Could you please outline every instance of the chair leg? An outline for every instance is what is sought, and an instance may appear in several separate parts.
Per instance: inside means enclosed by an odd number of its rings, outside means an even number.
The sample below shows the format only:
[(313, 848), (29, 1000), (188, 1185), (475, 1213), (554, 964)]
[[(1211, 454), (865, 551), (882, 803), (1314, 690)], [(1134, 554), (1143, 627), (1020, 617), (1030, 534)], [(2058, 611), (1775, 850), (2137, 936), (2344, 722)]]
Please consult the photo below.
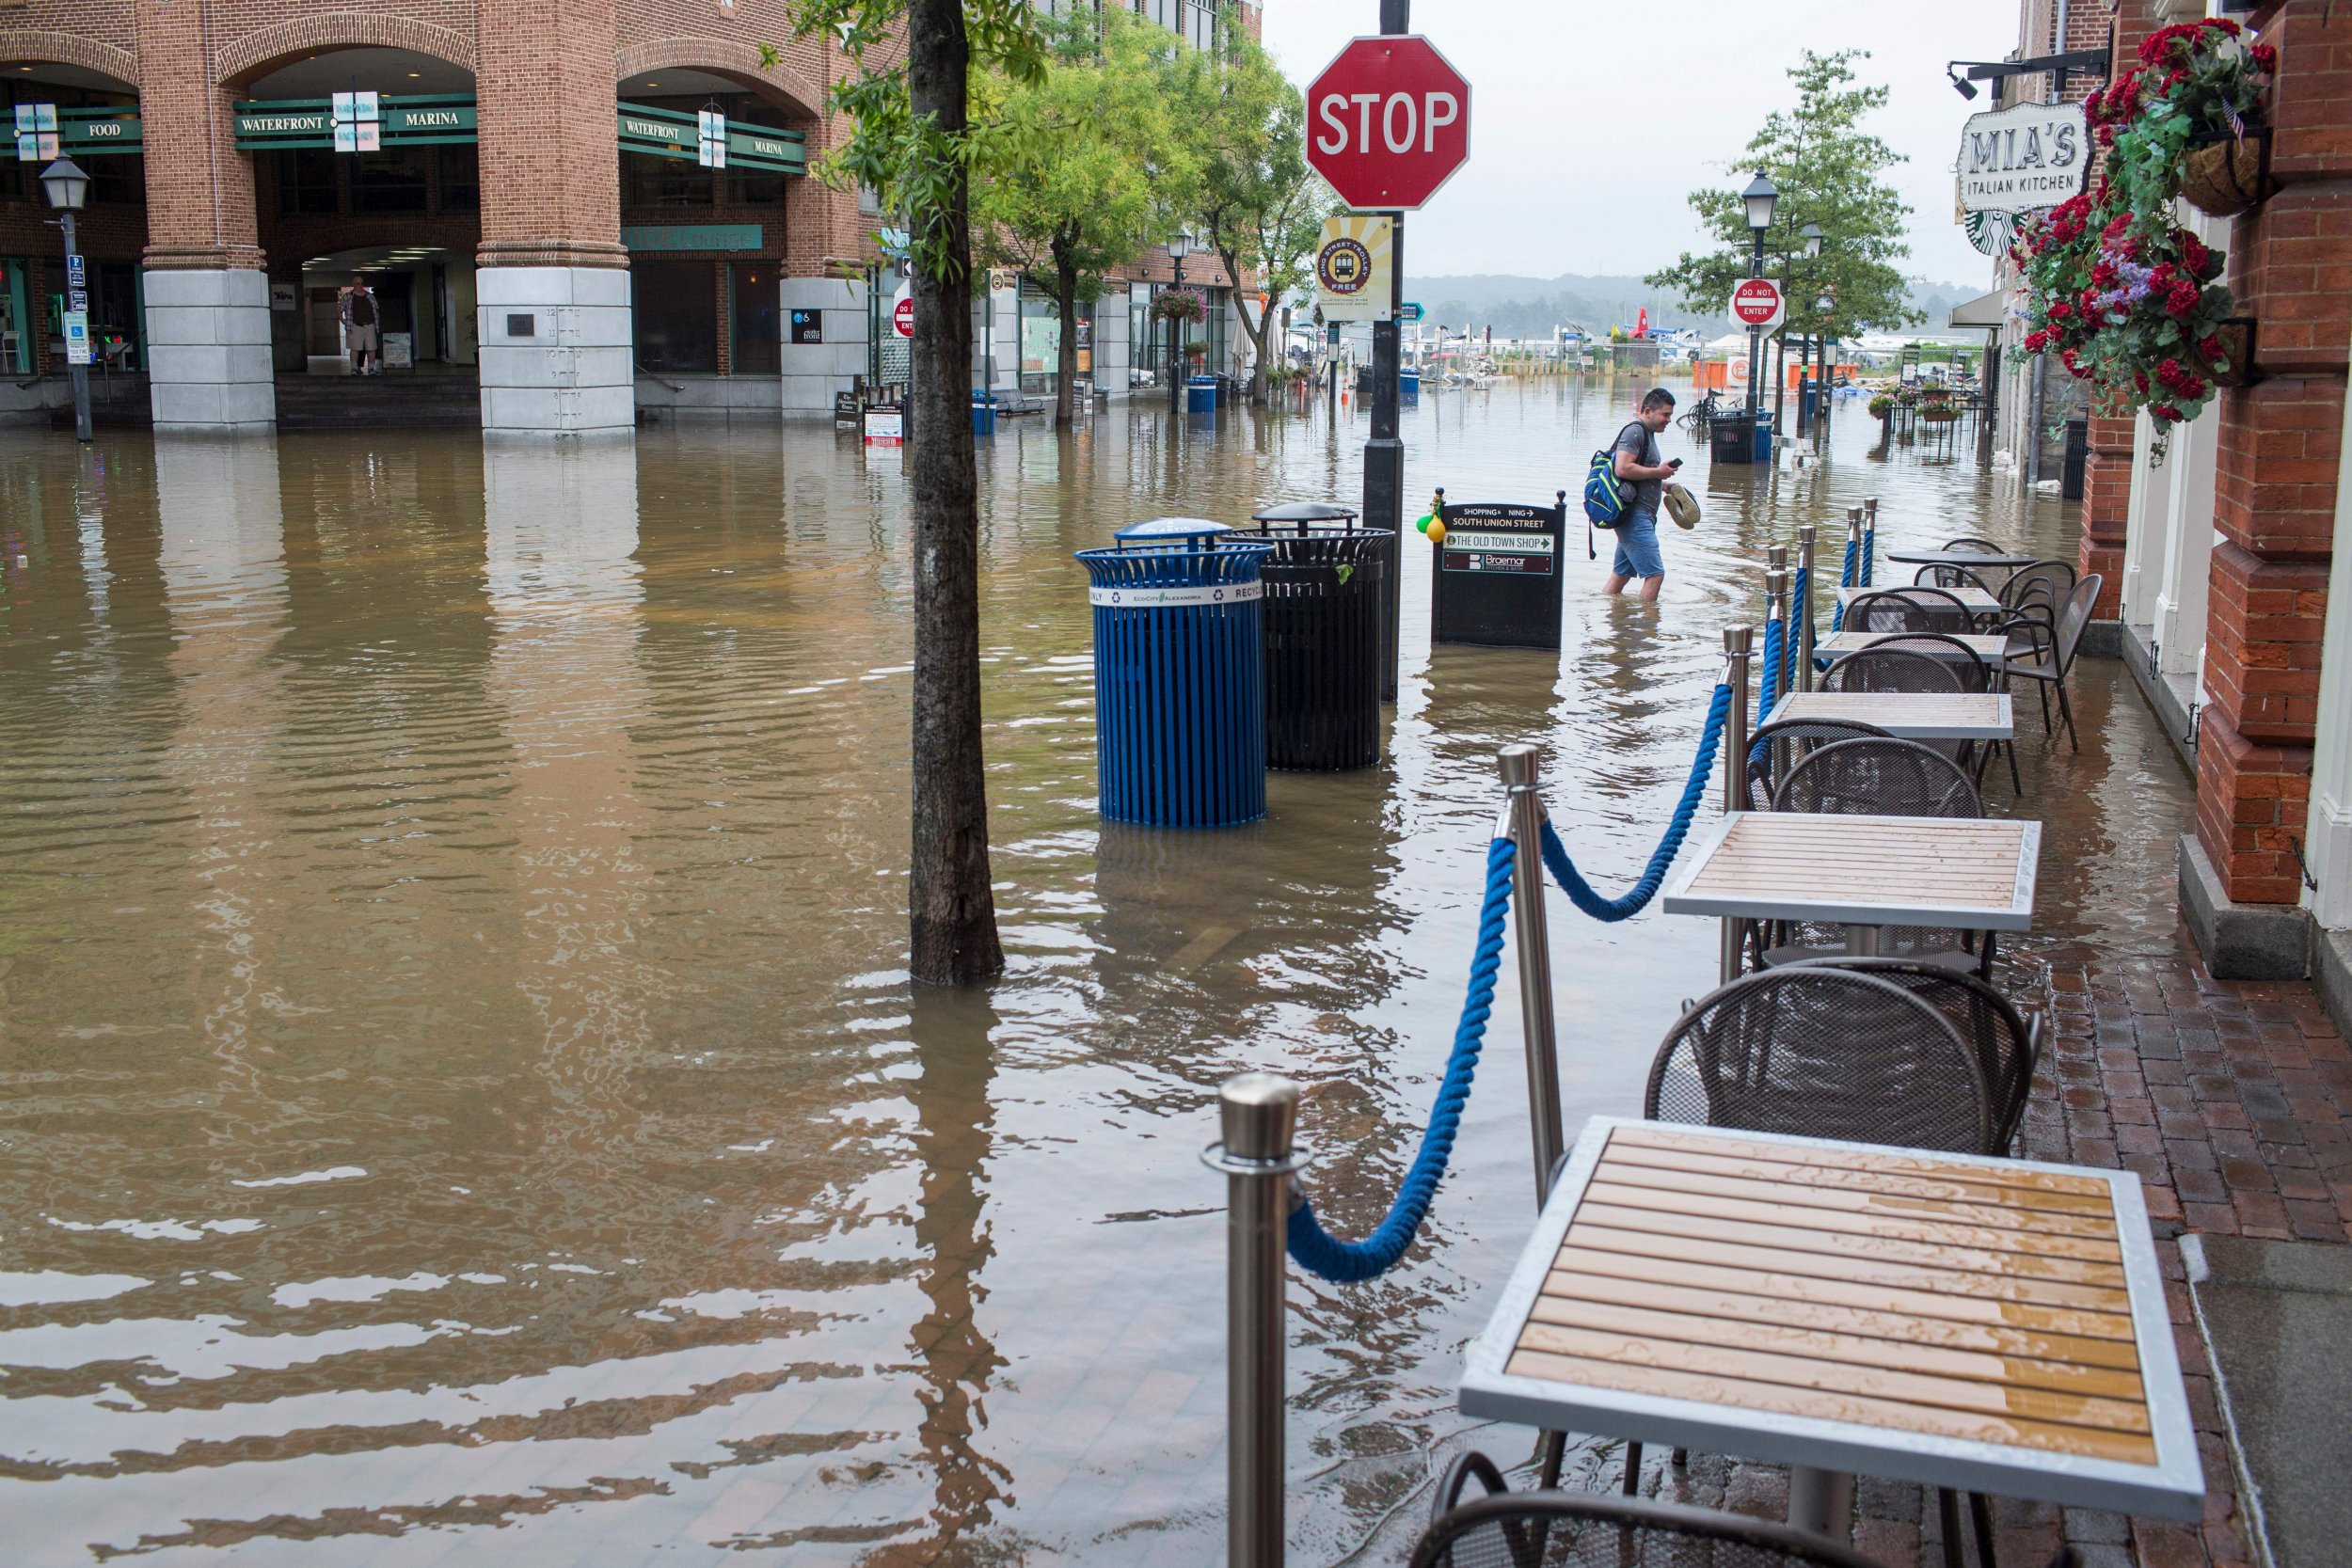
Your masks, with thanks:
[(1622, 1491), (1624, 1496), (1630, 1497), (1640, 1496), (1640, 1474), (1643, 1453), (1643, 1444), (1638, 1441), (1628, 1441), (1625, 1449)]
[(1938, 1488), (1938, 1503), (1942, 1553), (1945, 1568), (1965, 1568), (1961, 1541), (1960, 1513), (1956, 1494), (1948, 1488)]
[(2036, 690), (2046, 738), (2053, 735), (2048, 696), (2048, 684), (2035, 679), (2032, 683)]
[(1997, 1568), (1992, 1524), (1988, 1501), (1983, 1495), (1971, 1492), (1968, 1498), (1977, 1543), (1979, 1568)]
[(2073, 751), (2079, 753), (2079, 741), (2063, 678), (2055, 683), (2060, 711)]

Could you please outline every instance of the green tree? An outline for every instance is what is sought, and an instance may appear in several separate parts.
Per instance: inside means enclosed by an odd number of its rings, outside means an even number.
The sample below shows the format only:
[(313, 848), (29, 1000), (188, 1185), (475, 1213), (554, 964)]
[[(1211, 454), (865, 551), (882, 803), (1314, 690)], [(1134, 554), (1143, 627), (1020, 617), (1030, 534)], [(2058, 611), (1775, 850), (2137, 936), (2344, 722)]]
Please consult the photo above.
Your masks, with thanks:
[(1039, 22), (1049, 51), (1049, 67), (1036, 82), (1003, 81), (988, 108), (993, 123), (989, 165), (974, 190), (975, 242), (991, 263), (1015, 266), (1047, 289), (1056, 302), (1060, 329), (1056, 424), (1066, 427), (1073, 420), (1078, 305), (1100, 297), (1107, 274), (1136, 260), (1160, 229), (1164, 193), (1191, 186), (1191, 165), (1169, 123), (1170, 88), (1178, 77), (1179, 40), (1174, 33), (1113, 6), (1098, 12), (1081, 8)]
[[(1830, 337), (1847, 337), (1866, 329), (1898, 329), (1924, 319), (1908, 302), (1904, 275), (1896, 263), (1909, 256), (1903, 223), (1912, 211), (1880, 176), (1903, 156), (1859, 128), (1864, 117), (1888, 102), (1884, 86), (1858, 86), (1852, 62), (1868, 53), (1851, 49), (1823, 55), (1808, 50), (1788, 73), (1798, 88), (1795, 107), (1771, 114), (1732, 167), (1766, 173), (1781, 192), (1767, 249), (1784, 252), (1800, 248), (1796, 238), (1804, 225), (1818, 225), (1825, 239), (1820, 258), (1793, 263), (1798, 297), (1790, 298), (1788, 314), (1795, 325), (1814, 326)], [(1688, 202), (1723, 247), (1702, 255), (1684, 252), (1677, 262), (1644, 278), (1651, 286), (1675, 289), (1689, 308), (1716, 314), (1727, 311), (1732, 289), (1749, 275), (1753, 242), (1737, 184), (1691, 192)], [(1767, 270), (1784, 277), (1790, 264), (1772, 258)], [(1833, 301), (1825, 315), (1811, 309), (1821, 294)]]
[(909, 229), (914, 312), (908, 455), (914, 544), (913, 798), (910, 882), (910, 973), (922, 983), (968, 984), (1001, 972), (1004, 960), (993, 904), (981, 722), (977, 598), (977, 481), (969, 406), (973, 282), (969, 198), (973, 169), (985, 165), (993, 127), (970, 112), (975, 78), (1032, 87), (1045, 71), (1045, 52), (1027, 0), (792, 0), (792, 24), (802, 35), (823, 31), (834, 36), (853, 65), (828, 95), (850, 130), (819, 168), (833, 183), (869, 185)]
[(1263, 403), (1273, 357), (1272, 316), (1279, 304), (1308, 281), (1323, 218), (1341, 208), (1336, 197), (1305, 160), (1303, 94), (1285, 77), (1266, 51), (1239, 26), (1230, 12), (1220, 19), (1218, 54), (1186, 51), (1176, 106), (1198, 172), (1185, 204), (1203, 241), (1217, 255), (1234, 284), (1236, 311), (1256, 353), (1251, 399)]

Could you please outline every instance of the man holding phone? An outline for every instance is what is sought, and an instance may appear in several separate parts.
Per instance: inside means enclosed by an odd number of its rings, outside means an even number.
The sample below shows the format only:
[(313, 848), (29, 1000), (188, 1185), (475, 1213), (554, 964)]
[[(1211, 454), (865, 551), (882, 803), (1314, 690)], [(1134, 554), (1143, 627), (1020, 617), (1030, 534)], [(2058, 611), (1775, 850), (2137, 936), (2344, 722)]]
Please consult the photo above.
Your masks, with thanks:
[(1656, 437), (1672, 420), (1676, 400), (1668, 390), (1656, 387), (1643, 397), (1636, 419), (1622, 428), (1613, 444), (1613, 472), (1626, 485), (1626, 506), (1615, 532), (1617, 546), (1605, 593), (1617, 595), (1631, 579), (1643, 579), (1641, 597), (1647, 602), (1658, 598), (1665, 572), (1656, 529), (1665, 483), (1681, 467), (1681, 458), (1661, 462)]

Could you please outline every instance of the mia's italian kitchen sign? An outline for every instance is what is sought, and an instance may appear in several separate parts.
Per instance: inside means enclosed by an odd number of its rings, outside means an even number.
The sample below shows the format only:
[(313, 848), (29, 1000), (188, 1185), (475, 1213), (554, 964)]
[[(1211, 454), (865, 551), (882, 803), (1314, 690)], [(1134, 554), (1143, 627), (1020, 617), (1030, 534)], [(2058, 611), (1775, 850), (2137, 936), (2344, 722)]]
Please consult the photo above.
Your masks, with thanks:
[(2053, 104), (2027, 103), (1971, 117), (1965, 124), (1957, 167), (1961, 206), (1967, 213), (2019, 213), (2054, 207), (2085, 190), (2093, 150), (2081, 103)]

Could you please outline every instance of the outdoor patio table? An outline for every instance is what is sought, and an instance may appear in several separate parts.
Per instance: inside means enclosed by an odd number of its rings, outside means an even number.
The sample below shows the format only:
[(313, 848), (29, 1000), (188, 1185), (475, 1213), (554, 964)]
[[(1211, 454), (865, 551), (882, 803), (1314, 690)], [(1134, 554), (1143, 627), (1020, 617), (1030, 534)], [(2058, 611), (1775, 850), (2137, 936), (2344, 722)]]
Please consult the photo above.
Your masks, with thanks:
[(1866, 956), (1876, 950), (1879, 928), (1888, 925), (2003, 931), (2030, 929), (2042, 824), (2030, 820), (1826, 815), (1791, 812), (1729, 812), (1686, 859), (1663, 895), (1664, 911), (1735, 919), (1823, 922), (1846, 927), (1848, 952)]
[(1464, 1414), (1790, 1465), (1790, 1522), (1843, 1535), (1849, 1473), (2185, 1521), (2201, 1517), (2202, 1475), (2140, 1183), (2133, 1173), (1603, 1117), (1585, 1123), (1486, 1332), (1471, 1345), (1458, 1400)]
[(1890, 550), (1884, 554), (1889, 562), (1916, 565), (1975, 566), (2013, 569), (2031, 564), (2041, 558), (2028, 554), (1934, 549), (1899, 552)]
[[(1974, 615), (1993, 615), (2002, 613), (2005, 608), (1996, 596), (1981, 588), (1967, 586), (1957, 586), (1938, 590), (1955, 596)], [(1841, 587), (1836, 590), (1837, 604), (1842, 608), (1850, 606), (1853, 599), (1863, 594), (1887, 593), (1895, 590), (1884, 586), (1873, 587)]]
[[(1916, 633), (1891, 631), (1880, 632), (1840, 631), (1818, 640), (1815, 652), (1819, 656), (1833, 658), (1864, 648), (1889, 638), (1920, 635)], [(1980, 659), (1991, 664), (1999, 665), (2008, 643), (2005, 635), (1958, 635), (1954, 640), (1964, 645)], [(1953, 650), (1924, 647), (1918, 650), (1932, 657), (1957, 657)]]
[(1794, 692), (1783, 698), (1768, 716), (1771, 723), (1797, 721), (1839, 721), (1867, 723), (1900, 738), (1922, 740), (2006, 740), (2013, 738), (2011, 698), (2007, 693), (1812, 692)]

